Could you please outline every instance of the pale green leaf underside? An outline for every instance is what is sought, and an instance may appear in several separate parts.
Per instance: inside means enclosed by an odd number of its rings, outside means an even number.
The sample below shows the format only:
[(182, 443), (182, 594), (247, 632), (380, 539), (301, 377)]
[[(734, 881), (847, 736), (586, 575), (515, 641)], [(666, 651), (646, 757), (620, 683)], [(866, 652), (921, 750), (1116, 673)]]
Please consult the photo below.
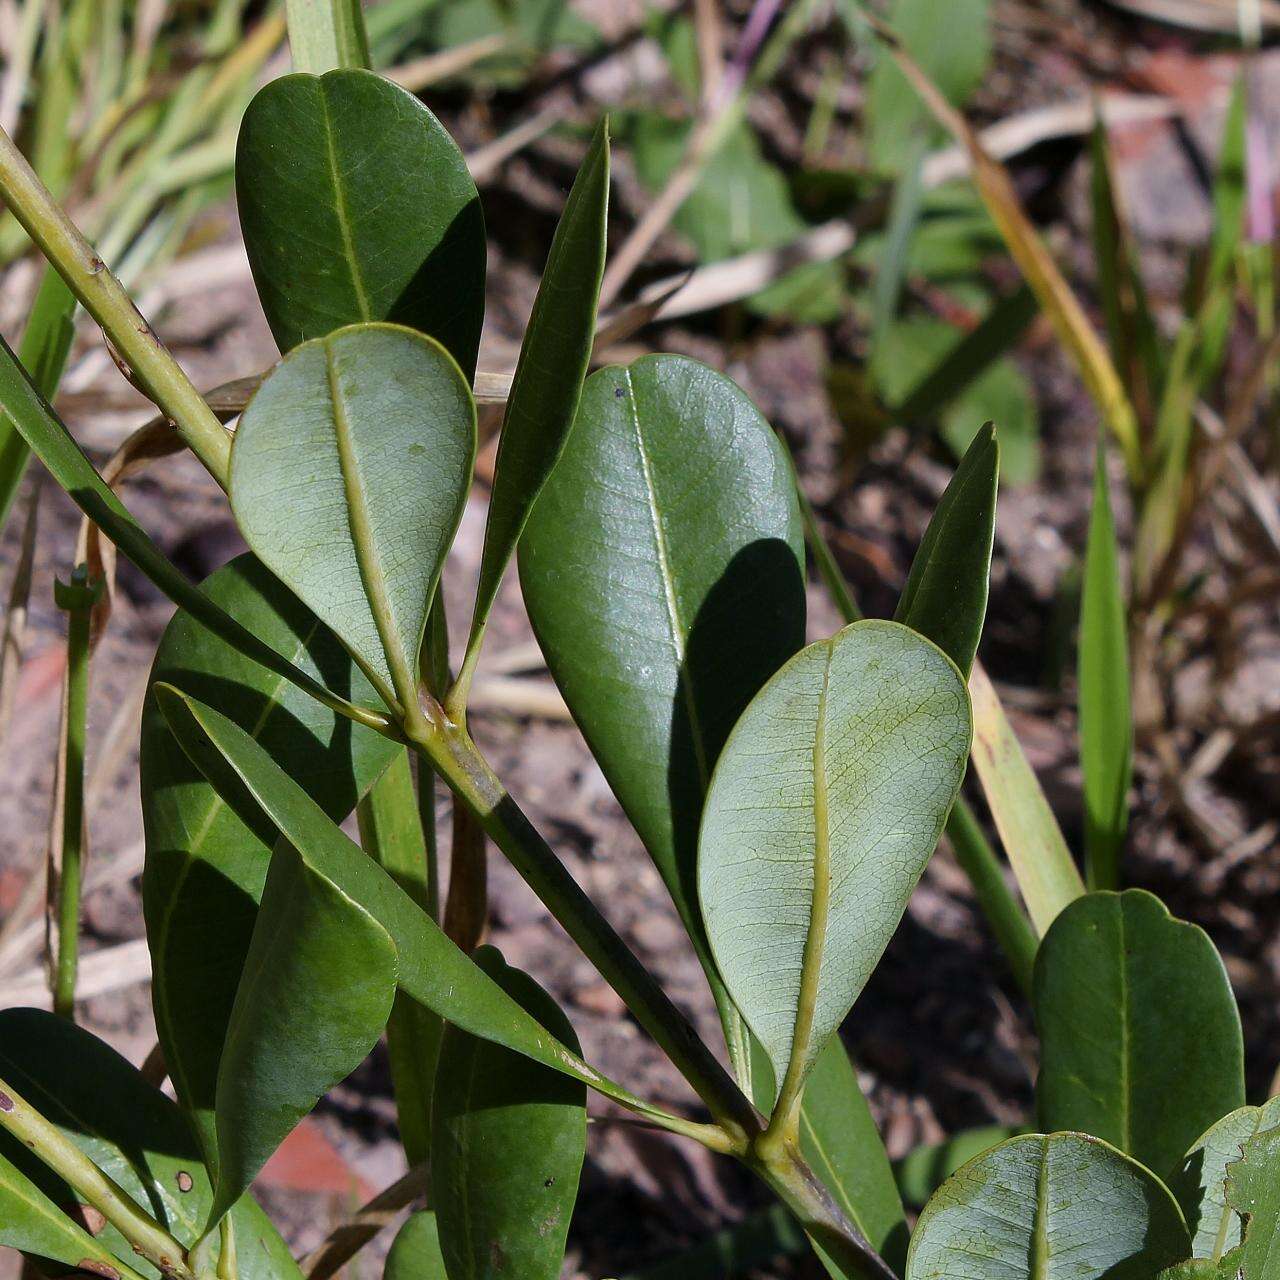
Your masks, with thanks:
[(1146, 1280), (1188, 1256), (1188, 1236), (1182, 1217), (1170, 1193), (1152, 1174), (1105, 1143), (1080, 1134), (1017, 1136), (969, 1162), (936, 1192), (919, 1219), (908, 1256), (906, 1280)]
[(1228, 1169), (1227, 1201), (1239, 1214), (1247, 1216), (1248, 1224), (1241, 1257), (1243, 1280), (1280, 1280), (1280, 1127), (1270, 1129), (1250, 1139), (1244, 1147), (1242, 1159)]
[(385, 1280), (448, 1280), (439, 1242), (439, 1231), (436, 1216), (432, 1211), (422, 1210), (410, 1215), (397, 1234), (389, 1252), (383, 1275)]
[(1193, 1237), (1193, 1257), (1218, 1259), (1241, 1241), (1240, 1217), (1226, 1204), (1226, 1180), (1229, 1165), (1240, 1160), (1244, 1145), (1257, 1135), (1280, 1124), (1280, 1098), (1274, 1098), (1262, 1107), (1242, 1107), (1225, 1116), (1210, 1128), (1189, 1151), (1180, 1173), (1169, 1183), (1181, 1204)]
[(343, 641), (387, 695), (403, 698), (411, 687), (429, 606), (469, 488), (476, 443), (475, 407), (466, 381), (456, 363), (436, 341), (387, 323), (351, 326), (296, 348), (268, 376), (242, 415), (232, 453), (230, 495), (235, 516), (251, 548)]
[(898, 623), (863, 620), (796, 655), (757, 695), (730, 736), (712, 780), (703, 821), (699, 854), (699, 889), (711, 947), (727, 987), (782, 1079), (794, 1053), (806, 1072), (860, 993), (893, 934), (938, 838), (963, 776), (970, 740), (970, 714), (966, 689), (953, 663), (934, 645)]

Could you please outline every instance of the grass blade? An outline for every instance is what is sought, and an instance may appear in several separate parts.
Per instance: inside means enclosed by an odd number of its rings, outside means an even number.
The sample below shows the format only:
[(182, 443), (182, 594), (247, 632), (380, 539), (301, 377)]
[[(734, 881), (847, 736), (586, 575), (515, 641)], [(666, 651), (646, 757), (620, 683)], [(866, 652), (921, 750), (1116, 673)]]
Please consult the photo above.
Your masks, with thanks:
[(1117, 889), (1120, 881), (1119, 863), (1128, 825), (1128, 792), (1132, 774), (1133, 734), (1126, 611), (1120, 576), (1117, 542), (1108, 489), (1105, 445), (1100, 441), (1084, 568), (1078, 668), (1080, 749), (1084, 786), (1086, 879), (1090, 889)]

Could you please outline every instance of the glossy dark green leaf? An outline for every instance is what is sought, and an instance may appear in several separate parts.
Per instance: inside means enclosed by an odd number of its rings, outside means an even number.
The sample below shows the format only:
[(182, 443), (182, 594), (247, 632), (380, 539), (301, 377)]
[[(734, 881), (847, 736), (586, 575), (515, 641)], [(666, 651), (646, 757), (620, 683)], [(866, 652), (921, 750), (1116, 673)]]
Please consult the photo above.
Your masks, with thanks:
[(216, 1100), (218, 1156), (214, 1217), (219, 1218), (244, 1192), (280, 1144), (320, 1098), (358, 1066), (377, 1043), (390, 1016), (396, 985), (397, 951), (388, 933), (368, 912), (310, 866), (287, 842), (280, 842), (273, 855), (220, 1060)]
[(1169, 1181), (1170, 1187), (1179, 1200), (1193, 1237), (1193, 1253), (1196, 1258), (1220, 1260), (1242, 1240), (1241, 1218), (1226, 1202), (1226, 1184), (1229, 1166), (1241, 1159), (1245, 1144), (1262, 1132), (1280, 1125), (1280, 1098), (1274, 1098), (1262, 1107), (1242, 1107), (1219, 1120), (1191, 1148), (1178, 1172)]
[(378, 922), (392, 938), (397, 954), (396, 983), (399, 989), (457, 1027), (519, 1053), (582, 1082), (643, 1115), (655, 1109), (599, 1073), (572, 1054), (447, 938), (437, 924), (394, 880), (343, 833), (250, 735), (218, 712), (168, 685), (157, 690), (159, 703), (182, 748), (226, 799), (252, 820), (267, 820), (278, 829), (287, 846), (306, 868)]
[[(11, 1009), (0, 1013), (0, 1071), (46, 1119), (53, 1123), (130, 1196), (184, 1245), (193, 1245), (202, 1235), (212, 1202), (212, 1190), (196, 1140), (179, 1108), (104, 1042), (61, 1017), (31, 1009)], [(244, 1280), (287, 1280), (301, 1275), (284, 1242), (254, 1200), (246, 1195), (232, 1210), (239, 1271)], [(9, 1158), (55, 1205), (70, 1208), (77, 1202), (74, 1193), (24, 1148), (9, 1137), (0, 1135), (0, 1155)], [(158, 1275), (111, 1226), (106, 1224), (93, 1238), (96, 1248), (150, 1277)]]
[(436, 1214), (426, 1210), (420, 1210), (410, 1215), (398, 1232), (389, 1252), (383, 1274), (384, 1280), (448, 1280), (439, 1240), (439, 1230)]
[(588, 379), (570, 439), (529, 520), (519, 551), (520, 579), (527, 608), (548, 665), (605, 776), (656, 863), (708, 971), (713, 973), (698, 907), (695, 880), (697, 831), (706, 787), (725, 738), (753, 694), (804, 641), (803, 536), (790, 464), (777, 439), (745, 394), (725, 377), (690, 359), (662, 354), (601, 370)]
[[(152, 965), (152, 1004), (169, 1074), (207, 1152), (214, 1151), (213, 1111), (219, 1059), (277, 832), (259, 817), (249, 823), (220, 797), (176, 743), (152, 696), (144, 708), (141, 742), (141, 793), (146, 844), (143, 896)], [(151, 680), (177, 682), (250, 732), (332, 819), (344, 819), (398, 750), (390, 740), (327, 709), (278, 674), (264, 668), (206, 629), (186, 610), (177, 611), (160, 642)], [(359, 703), (376, 703), (377, 695), (334, 636), (251, 555), (240, 556), (203, 583), (202, 595), (285, 658), (334, 690)]]
[(894, 1171), (903, 1200), (913, 1208), (921, 1208), (944, 1182), (968, 1162), (1011, 1138), (1030, 1131), (1021, 1127), (991, 1125), (961, 1131), (936, 1144), (918, 1146), (894, 1164)]
[(1110, 502), (1105, 443), (1100, 441), (1096, 462), (1094, 492), (1085, 558), (1080, 621), (1079, 662), (1079, 734), (1085, 808), (1086, 881), (1092, 889), (1120, 888), (1120, 859), (1128, 824), (1128, 795), (1132, 772), (1133, 735), (1126, 607), (1120, 574), (1118, 546)]
[(759, 692), (730, 735), (709, 789), (700, 840), (698, 873), (701, 902), (712, 950), (729, 991), (774, 1066), (783, 1097), (796, 1088), (855, 1001), (889, 942), (934, 848), (964, 775), (972, 727), (967, 692), (956, 666), (934, 644), (895, 622), (861, 621), (800, 652)]
[[(442, 1041), (433, 1114), (432, 1197), (438, 1216), (441, 1246), (451, 1280), (497, 1280), (510, 1274), (526, 1280), (558, 1280), (586, 1147), (586, 1086), (517, 1053), (449, 1026)], [(475, 956), (478, 967), (574, 1053), (581, 1053), (576, 1034), (554, 1000), (528, 975), (506, 965), (498, 951), (483, 947)]]
[(963, 1277), (967, 1280), (1042, 1280), (1053, 1275), (1084, 1280), (1150, 1280), (1161, 1270), (1187, 1258), (1190, 1240), (1178, 1206), (1166, 1188), (1146, 1169), (1103, 1142), (1077, 1133), (1018, 1136), (969, 1162), (937, 1191), (920, 1217), (911, 1242), (906, 1280), (941, 1280), (945, 1277)]
[(562, 453), (578, 408), (594, 341), (598, 300), (606, 253), (610, 171), (610, 148), (607, 121), (600, 122), (567, 201), (554, 238), (521, 349), (501, 430), (472, 625), (472, 645), (484, 626), (508, 562), (525, 527), (533, 505)]
[(1280, 1275), (1280, 1128), (1271, 1128), (1250, 1139), (1244, 1146), (1241, 1160), (1229, 1166), (1226, 1193), (1227, 1203), (1246, 1220), (1245, 1236), (1240, 1255), (1243, 1280), (1276, 1280)]
[(242, 414), (232, 450), (229, 493), (238, 524), (254, 553), (347, 644), (385, 696), (416, 707), (416, 672), (427, 616), (445, 555), (456, 531), (471, 479), (476, 443), (475, 407), (467, 381), (450, 355), (436, 341), (399, 326), (375, 324), (348, 327), (294, 349), (265, 379)]
[(1223, 963), (1205, 932), (1171, 916), (1160, 900), (1143, 890), (1122, 893), (1091, 893), (1063, 909), (1043, 939), (1036, 964), (1034, 1001), (1042, 1044), (1042, 1067), (1036, 1090), (1040, 1120), (1044, 1128), (1080, 1130), (1108, 1141), (1165, 1178), (1180, 1168), (1186, 1152), (1211, 1123), (1244, 1104), (1243, 1047), (1239, 1015)]
[(244, 115), (237, 144), (236, 191), (242, 230), (257, 290), (281, 351), (361, 321), (392, 321), (435, 337), (451, 351), (469, 378), (474, 371), (484, 308), (485, 232), (478, 194), (460, 150), (433, 114), (412, 94), (376, 74), (348, 68), (321, 75), (294, 74), (275, 79), (259, 91)]
[(894, 618), (931, 640), (949, 656), (966, 678), (972, 666), (984, 624), (989, 593), (990, 563), (994, 540), (1000, 452), (993, 425), (989, 423), (979, 431), (938, 504), (916, 554)]

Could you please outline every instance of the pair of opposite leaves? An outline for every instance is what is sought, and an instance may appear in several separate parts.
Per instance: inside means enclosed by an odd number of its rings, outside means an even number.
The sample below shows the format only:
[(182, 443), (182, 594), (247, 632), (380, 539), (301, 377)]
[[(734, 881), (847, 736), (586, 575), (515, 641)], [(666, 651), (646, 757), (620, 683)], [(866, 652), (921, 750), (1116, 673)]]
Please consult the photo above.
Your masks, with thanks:
[[(588, 382), (568, 445), (528, 524), (521, 550), (522, 580), (533, 623), (568, 702), (660, 867), (697, 941), (706, 929), (718, 971), (782, 1077), (795, 1053), (806, 1072), (868, 979), (932, 850), (961, 779), (969, 736), (967, 697), (955, 666), (928, 642), (895, 624), (861, 623), (793, 657), (803, 630), (802, 540), (789, 463), (769, 428), (734, 384), (689, 360), (653, 356), (627, 369), (603, 369)], [(429, 602), (466, 498), (475, 446), (474, 408), (464, 374), (435, 340), (404, 328), (366, 322), (302, 343), (271, 373), (244, 413), (233, 448), (230, 493), (238, 521), (253, 551), (343, 640), (392, 708), (410, 695)], [(421, 230), (439, 248), (401, 256), (418, 267), (370, 284), (363, 276), (406, 244), (403, 163), (378, 165), (397, 151), (398, 132), (440, 128), (417, 102), (367, 72), (281, 80), (247, 115), (237, 166), (247, 243), (261, 294), (283, 346), (363, 304), (362, 320), (405, 319), (474, 359), (470, 338), (410, 305), (440, 256), (466, 243), (470, 204)], [(281, 254), (297, 204), (331, 211), (313, 192), (327, 182), (338, 195), (321, 236), (340, 244), (342, 298), (331, 306), (313, 254)], [(518, 405), (522, 373), (531, 381), (557, 350), (531, 351), (527, 338), (511, 401)], [(282, 134), (297, 138), (323, 116), (327, 148), (271, 148)], [(378, 201), (352, 172), (383, 173), (394, 186)], [(688, 826), (706, 799), (700, 854), (689, 848)], [(475, 270), (451, 296), (483, 294), (483, 275)], [(770, 675), (773, 682), (728, 736), (747, 703)], [(640, 740), (620, 745), (628, 708)], [(526, 515), (543, 472), (520, 495)]]

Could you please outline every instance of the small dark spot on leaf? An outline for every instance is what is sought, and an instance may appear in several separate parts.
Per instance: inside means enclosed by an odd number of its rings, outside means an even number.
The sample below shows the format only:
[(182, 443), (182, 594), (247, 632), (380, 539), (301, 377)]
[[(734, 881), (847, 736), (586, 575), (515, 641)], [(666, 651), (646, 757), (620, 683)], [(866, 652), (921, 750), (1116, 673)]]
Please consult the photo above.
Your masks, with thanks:
[(0, 1112), (8, 1113), (13, 1111), (15, 1106), (14, 1101), (6, 1094), (0, 1091)]
[(625, 394), (625, 389), (620, 386), (615, 388), (614, 394), (616, 398), (624, 398)]
[(187, 1171), (179, 1171), (176, 1176), (176, 1180), (179, 1191), (183, 1193), (187, 1193), (191, 1191), (194, 1185), (192, 1177)]
[(544, 1188), (551, 1188), (555, 1183), (555, 1177), (548, 1177), (544, 1182)]

